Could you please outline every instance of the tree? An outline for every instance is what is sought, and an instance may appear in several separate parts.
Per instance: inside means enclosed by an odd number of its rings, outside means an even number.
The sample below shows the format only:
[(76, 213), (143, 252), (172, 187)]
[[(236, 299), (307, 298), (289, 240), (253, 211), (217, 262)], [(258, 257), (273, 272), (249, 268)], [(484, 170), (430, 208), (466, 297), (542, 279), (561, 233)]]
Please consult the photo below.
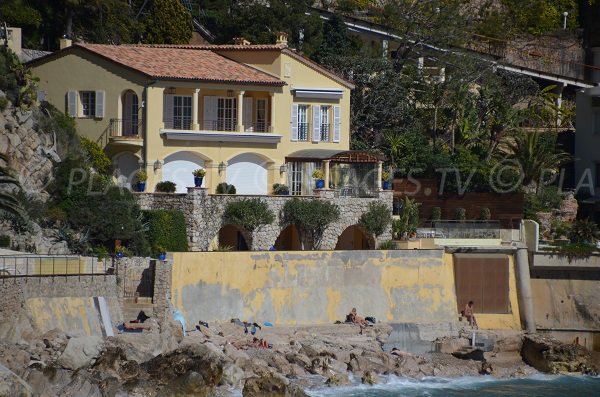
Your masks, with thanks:
[(319, 249), (324, 232), (331, 223), (339, 219), (340, 213), (338, 206), (327, 201), (319, 200), (302, 200), (297, 198), (293, 198), (285, 203), (283, 210), (283, 215), (282, 219), (284, 224), (294, 224), (299, 232), (302, 249), (306, 247), (311, 247), (311, 249)]
[(267, 203), (257, 198), (253, 199), (245, 199), (228, 203), (224, 213), (224, 218), (231, 223), (239, 226), (251, 233), (265, 225), (271, 224), (274, 221), (275, 217), (273, 213), (269, 208)]
[(401, 238), (403, 239), (415, 233), (419, 223), (419, 208), (421, 204), (416, 202), (408, 197), (404, 197), (402, 201), (402, 211), (399, 218), (392, 221), (392, 230), (394, 238)]
[(365, 228), (368, 233), (373, 234), (376, 238), (387, 231), (392, 219), (391, 210), (385, 203), (377, 201), (369, 203), (367, 211), (360, 216), (359, 223), (360, 225)]
[(333, 56), (341, 56), (341, 57), (357, 55), (360, 49), (361, 44), (358, 38), (349, 33), (342, 17), (337, 14), (333, 14), (333, 16), (323, 24), (323, 36), (324, 38), (317, 50), (310, 57), (317, 62), (322, 63), (327, 58)]
[(140, 21), (142, 26), (142, 42), (152, 44), (187, 44), (191, 38), (192, 34), (192, 18), (190, 14), (179, 0), (152, 0), (151, 4), (144, 13)]
[(530, 191), (538, 192), (539, 188), (547, 182), (545, 178), (552, 176), (557, 172), (559, 167), (571, 160), (570, 155), (565, 152), (556, 149), (556, 136), (547, 134), (543, 135), (539, 132), (521, 132), (515, 136), (513, 140), (506, 143), (509, 152), (509, 159), (514, 160), (520, 169), (523, 180), (523, 186), (527, 187)]

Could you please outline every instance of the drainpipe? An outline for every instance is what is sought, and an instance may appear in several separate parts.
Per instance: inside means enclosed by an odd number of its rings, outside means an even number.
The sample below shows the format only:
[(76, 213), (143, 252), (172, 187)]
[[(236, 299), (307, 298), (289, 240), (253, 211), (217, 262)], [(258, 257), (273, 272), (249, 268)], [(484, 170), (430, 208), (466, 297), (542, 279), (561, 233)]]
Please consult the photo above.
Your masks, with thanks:
[(148, 122), (147, 112), (148, 104), (148, 88), (153, 85), (157, 83), (157, 80), (154, 80), (144, 85), (144, 89), (142, 99), (142, 109), (143, 125), (142, 123), (143, 129), (142, 133), (143, 139), (143, 154), (144, 170), (148, 165), (148, 140), (147, 133), (149, 129)]
[(516, 273), (517, 289), (521, 321), (525, 330), (531, 333), (535, 333), (536, 329), (534, 313), (533, 297), (530, 278), (529, 257), (528, 250), (525, 248), (518, 248), (515, 256), (516, 264)]

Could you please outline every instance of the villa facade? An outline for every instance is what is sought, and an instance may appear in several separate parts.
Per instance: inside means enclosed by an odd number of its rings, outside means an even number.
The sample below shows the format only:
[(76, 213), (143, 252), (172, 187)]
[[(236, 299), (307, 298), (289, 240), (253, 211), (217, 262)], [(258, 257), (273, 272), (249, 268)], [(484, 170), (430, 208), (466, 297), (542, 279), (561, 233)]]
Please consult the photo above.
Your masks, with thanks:
[[(243, 39), (232, 45), (189, 46), (185, 45), (121, 45), (75, 44), (29, 63), (35, 75), (40, 77), (39, 89), (42, 97), (75, 119), (80, 133), (101, 145), (113, 161), (115, 176), (124, 185), (134, 185), (137, 170), (145, 170), (148, 175), (146, 191), (153, 192), (157, 182), (169, 180), (176, 183), (178, 192), (186, 192), (194, 183), (192, 171), (202, 167), (206, 172), (202, 187), (213, 193), (219, 183), (226, 182), (235, 186), (238, 194), (268, 195), (274, 182), (289, 185), (292, 195), (310, 195), (314, 186), (312, 171), (320, 166), (326, 171), (325, 186), (343, 195), (373, 196), (380, 187), (381, 162), (374, 157), (362, 158), (357, 169), (347, 166), (355, 156), (345, 155), (349, 149), (350, 95), (353, 85), (288, 48), (285, 36), (281, 35), (275, 45), (251, 45)], [(367, 181), (367, 188), (356, 186)]]

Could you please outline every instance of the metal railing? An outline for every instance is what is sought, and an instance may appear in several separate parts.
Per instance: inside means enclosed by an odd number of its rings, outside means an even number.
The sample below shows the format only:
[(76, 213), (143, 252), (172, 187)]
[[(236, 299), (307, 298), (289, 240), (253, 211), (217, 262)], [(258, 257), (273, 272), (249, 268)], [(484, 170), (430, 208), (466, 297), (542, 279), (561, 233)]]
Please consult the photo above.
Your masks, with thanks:
[[(236, 119), (223, 119), (221, 120), (205, 120), (199, 121), (198, 129), (201, 131), (212, 131), (235, 132), (237, 131), (242, 132), (250, 132), (267, 133), (272, 132), (272, 126), (265, 122), (244, 122), (242, 126), (242, 131), (239, 131)], [(169, 120), (164, 120), (164, 126), (169, 129), (184, 130), (193, 130), (194, 128), (192, 120), (173, 119)]]
[(461, 239), (501, 239), (501, 232), (500, 221), (455, 221), (445, 220), (443, 221), (438, 221), (424, 222), (423, 227), (417, 228), (417, 237), (426, 238)]
[(109, 133), (109, 137), (122, 137), (141, 138), (142, 134), (142, 120), (138, 119), (110, 119)]
[(64, 255), (7, 255), (5, 256), (0, 256), (0, 279), (23, 277), (58, 276), (104, 275), (110, 274), (114, 268), (114, 264), (110, 259), (100, 262), (96, 258)]

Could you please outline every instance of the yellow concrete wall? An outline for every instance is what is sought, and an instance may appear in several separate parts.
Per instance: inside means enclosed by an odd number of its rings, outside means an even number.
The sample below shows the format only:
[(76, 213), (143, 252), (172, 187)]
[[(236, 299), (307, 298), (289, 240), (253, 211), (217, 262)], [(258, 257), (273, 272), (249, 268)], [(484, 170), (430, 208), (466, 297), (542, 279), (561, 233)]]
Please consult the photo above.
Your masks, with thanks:
[(386, 251), (268, 252), (195, 252), (172, 254), (173, 264), (171, 297), (173, 306), (182, 312), (188, 322), (226, 320), (236, 318), (281, 324), (330, 324), (338, 320), (343, 320), (352, 307), (356, 307), (360, 315), (371, 315), (388, 322), (436, 323), (457, 321), (452, 262), (444, 261), (442, 250)]
[[(477, 302), (475, 305), (475, 315), (480, 329), (493, 329), (500, 330), (504, 329), (521, 330), (520, 314), (517, 294), (516, 273), (515, 268), (516, 266), (514, 258), (512, 254), (504, 254), (508, 257), (509, 265), (509, 313), (501, 314), (477, 313)], [(453, 264), (454, 259), (452, 254), (445, 254), (445, 262)], [(459, 313), (462, 308), (457, 308), (456, 312)], [(483, 254), (478, 254), (476, 255), (480, 258)], [(497, 254), (492, 254), (496, 256)]]

